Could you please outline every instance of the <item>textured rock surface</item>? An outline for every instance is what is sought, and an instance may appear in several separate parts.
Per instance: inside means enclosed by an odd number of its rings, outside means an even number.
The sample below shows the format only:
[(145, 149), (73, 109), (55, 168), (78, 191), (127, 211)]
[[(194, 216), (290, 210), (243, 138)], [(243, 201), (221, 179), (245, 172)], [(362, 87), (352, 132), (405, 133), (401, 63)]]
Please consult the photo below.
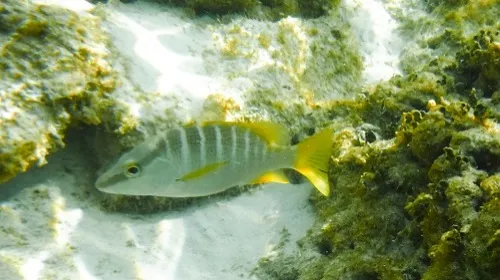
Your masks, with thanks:
[(264, 279), (497, 279), (500, 272), (499, 257), (500, 202), (497, 191), (500, 168), (500, 123), (498, 98), (500, 74), (500, 27), (494, 15), (500, 11), (500, 2), (494, 1), (413, 1), (412, 5), (393, 10), (393, 15), (401, 21), (400, 31), (409, 41), (416, 40), (416, 44), (409, 45), (402, 53), (402, 67), (406, 73), (367, 90), (364, 96), (350, 102), (336, 102), (331, 110), (337, 114), (336, 123), (343, 123), (344, 128), (336, 134), (330, 170), (332, 196), (326, 199), (315, 195), (311, 198), (318, 214), (317, 223), (300, 243), (302, 247), (296, 255), (279, 254), (263, 259), (256, 273)]
[(96, 125), (104, 121), (113, 102), (108, 98), (119, 82), (109, 60), (108, 37), (100, 27), (100, 19), (90, 16), (80, 16), (74, 12), (61, 8), (33, 4), (29, 1), (6, 0), (0, 3), (0, 182), (5, 182), (34, 164), (41, 165), (45, 163), (47, 154), (59, 147), (65, 146), (63, 141), (66, 129), (73, 124), (77, 125), (88, 124)]

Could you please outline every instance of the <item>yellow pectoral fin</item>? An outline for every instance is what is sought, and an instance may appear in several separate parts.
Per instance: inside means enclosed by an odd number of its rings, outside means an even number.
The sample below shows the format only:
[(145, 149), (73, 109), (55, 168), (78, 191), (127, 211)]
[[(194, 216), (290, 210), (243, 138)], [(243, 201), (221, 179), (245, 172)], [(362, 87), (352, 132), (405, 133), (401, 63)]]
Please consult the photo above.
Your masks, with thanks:
[(178, 181), (187, 181), (197, 179), (214, 172), (223, 166), (228, 164), (228, 161), (221, 161), (223, 162), (219, 162), (208, 164), (200, 168), (188, 173), (181, 177), (175, 180)]
[(268, 172), (258, 177), (258, 178), (251, 182), (251, 184), (255, 184), (271, 182), (282, 183), (289, 183), (289, 181), (285, 174), (281, 171), (274, 171), (272, 172)]

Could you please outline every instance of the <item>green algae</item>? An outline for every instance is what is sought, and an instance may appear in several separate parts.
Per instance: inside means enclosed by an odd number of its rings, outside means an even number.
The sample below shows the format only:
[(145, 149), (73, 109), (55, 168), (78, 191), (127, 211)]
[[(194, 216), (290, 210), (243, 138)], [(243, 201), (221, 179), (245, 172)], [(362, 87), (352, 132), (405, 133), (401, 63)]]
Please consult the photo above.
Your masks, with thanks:
[(187, 8), (191, 9), (197, 14), (211, 13), (214, 14), (241, 13), (253, 8), (259, 3), (255, 0), (219, 0), (215, 1), (207, 0), (175, 0), (171, 2), (175, 3), (174, 4), (186, 6)]
[[(469, 9), (487, 6), (494, 10), (498, 9), (498, 1), (432, 1), (439, 4), (429, 7), (437, 13), (445, 13), (441, 5), (456, 8), (444, 17), (435, 17), (436, 22), (428, 23), (436, 27), (447, 26), (420, 43), (422, 48), (433, 47), (423, 51), (403, 54), (403, 66), (406, 74), (378, 84), (359, 95), (354, 101), (334, 102), (318, 104), (319, 109), (331, 112), (345, 123), (334, 136), (334, 146), (329, 173), (332, 195), (327, 199), (313, 193), (311, 200), (318, 217), (315, 225), (299, 243), (299, 250), (293, 255), (281, 253), (260, 264), (258, 271), (259, 279), (497, 279), (500, 269), (500, 201), (498, 197), (500, 164), (500, 128), (498, 110), (499, 70), (498, 25), (482, 26), (477, 22), (467, 23), (458, 19), (459, 15), (471, 19), (475, 13)], [(464, 25), (476, 31), (467, 33), (463, 32)], [(482, 24), (494, 21), (483, 18), (477, 20)], [(377, 128), (373, 129), (360, 128), (363, 123)], [(366, 132), (375, 135), (367, 142)], [(494, 14), (489, 9), (485, 15)]]
[(461, 61), (454, 70), (456, 73), (456, 78), (462, 82), (461, 86), (458, 90), (462, 89), (464, 90), (474, 88), (479, 95), (489, 97), (500, 87), (500, 81), (497, 80), (500, 73), (500, 25), (493, 28), (486, 28), (481, 30), (479, 34), (475, 35), (471, 40), (468, 40), (463, 43), (463, 49), (457, 55), (457, 61)]
[[(403, 114), (400, 127), (395, 131), (396, 137), (386, 140), (376, 140), (372, 143), (360, 142), (355, 129), (344, 129), (336, 134), (330, 172), (332, 195), (328, 200), (313, 194), (311, 200), (317, 211), (318, 221), (304, 240), (303, 251), (324, 255), (313, 258), (282, 256), (275, 261), (278, 266), (300, 263), (296, 277), (289, 279), (355, 279), (367, 277), (373, 279), (493, 279), (497, 272), (498, 250), (497, 231), (500, 226), (498, 215), (498, 199), (491, 194), (496, 192), (498, 164), (495, 160), (492, 165), (476, 165), (476, 159), (480, 160), (485, 155), (491, 159), (499, 159), (496, 148), (500, 141), (499, 132), (485, 129), (480, 122), (475, 122), (473, 117), (444, 120), (448, 111), (464, 103), (456, 102), (442, 107), (439, 105), (429, 111), (412, 111)], [(286, 279), (272, 276), (274, 272), (266, 272), (261, 279)], [(273, 266), (267, 261), (264, 271), (270, 271)], [(471, 133), (476, 137), (467, 137), (467, 145), (461, 139)], [(408, 114), (412, 116), (411, 121), (405, 121)], [(488, 189), (490, 194), (485, 196), (483, 189)]]
[(335, 9), (340, 5), (340, 0), (264, 0), (260, 1), (254, 0), (170, 0), (166, 2), (181, 6), (193, 12), (197, 15), (209, 14), (214, 15), (222, 15), (236, 13), (243, 13), (248, 16), (254, 18), (271, 19), (275, 20), (289, 16), (299, 16), (307, 18), (315, 18), (326, 15), (333, 9)]

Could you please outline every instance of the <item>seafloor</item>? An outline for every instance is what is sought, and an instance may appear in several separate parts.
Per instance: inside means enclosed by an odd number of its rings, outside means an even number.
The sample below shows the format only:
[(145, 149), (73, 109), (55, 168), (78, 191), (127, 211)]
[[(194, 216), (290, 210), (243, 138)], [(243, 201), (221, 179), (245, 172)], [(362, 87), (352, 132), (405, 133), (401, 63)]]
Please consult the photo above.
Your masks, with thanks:
[[(500, 38), (500, 0), (166, 0), (160, 1), (2, 0), (0, 10), (0, 279), (268, 279), (272, 280), (389, 279), (500, 279)], [(329, 172), (331, 195), (324, 198), (301, 176), (291, 171), (287, 173), (293, 184), (236, 187), (211, 197), (179, 199), (101, 194), (93, 185), (98, 174), (113, 158), (157, 132), (178, 125), (208, 121), (259, 121), (274, 121), (290, 128), (293, 145), (327, 126), (335, 129)]]

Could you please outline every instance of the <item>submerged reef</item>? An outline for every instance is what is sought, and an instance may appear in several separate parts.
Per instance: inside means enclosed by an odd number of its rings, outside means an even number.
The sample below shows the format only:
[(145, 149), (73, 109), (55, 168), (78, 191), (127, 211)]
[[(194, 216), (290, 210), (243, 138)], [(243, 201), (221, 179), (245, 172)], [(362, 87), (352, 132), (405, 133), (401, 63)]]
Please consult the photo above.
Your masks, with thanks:
[[(276, 0), (272, 1), (230, 1), (176, 0), (167, 2), (184, 6), (198, 14), (246, 13), (252, 17), (279, 20), (273, 24), (255, 20), (246, 25), (236, 19), (229, 24), (213, 27), (213, 47), (204, 58), (208, 68), (213, 67), (231, 80), (248, 79), (257, 85), (244, 92), (244, 107), (216, 92), (205, 101), (202, 115), (208, 119), (247, 121), (266, 119), (289, 126), (295, 143), (315, 132), (316, 127), (331, 126), (336, 129), (329, 171), (332, 193), (327, 199), (314, 191), (310, 199), (318, 217), (315, 224), (300, 242), (298, 251), (291, 254), (280, 251), (281, 243), (274, 255), (263, 258), (254, 272), (260, 279), (406, 279), (498, 279), (500, 272), (500, 29), (497, 18), (500, 11), (499, 1), (423, 1), (424, 9), (430, 13), (421, 18), (403, 19), (408, 13), (392, 11), (403, 23), (399, 31), (415, 44), (403, 52), (401, 66), (404, 74), (361, 90), (363, 62), (349, 23), (336, 14), (339, 1)], [(6, 181), (35, 163), (43, 164), (47, 153), (62, 145), (67, 128), (77, 127), (83, 131), (74, 138), (87, 140), (96, 166), (103, 164), (104, 153), (116, 154), (132, 146), (138, 139), (120, 142), (120, 134), (133, 129), (138, 120), (122, 112), (111, 95), (120, 82), (110, 62), (111, 54), (108, 39), (95, 17), (83, 17), (69, 11), (23, 1), (5, 0), (0, 5), (0, 181)], [(105, 210), (142, 213), (188, 206), (211, 198), (177, 199), (99, 194)], [(248, 187), (230, 189), (220, 196), (237, 195)], [(9, 233), (9, 242), (24, 241), (22, 236)], [(305, 22), (287, 15), (297, 15), (316, 18)], [(0, 270), (17, 260), (9, 259), (0, 264)], [(43, 189), (33, 193), (51, 199)], [(153, 94), (140, 96), (145, 99), (155, 99)], [(44, 200), (42, 212), (51, 205)]]
[[(406, 73), (368, 88), (355, 99), (317, 103), (318, 107), (328, 110), (336, 123), (344, 121), (344, 127), (336, 133), (329, 173), (332, 193), (328, 199), (313, 193), (311, 200), (318, 217), (315, 225), (299, 243), (300, 250), (294, 254), (278, 253), (262, 259), (254, 272), (261, 279), (497, 279), (500, 274), (500, 201), (499, 197), (500, 175), (500, 27), (496, 20), (481, 17), (468, 23), (461, 19), (483, 14), (481, 9), (488, 8), (484, 15), (494, 15), (500, 13), (499, 1), (428, 1), (434, 22), (424, 19), (430, 31), (417, 39), (418, 44), (413, 51), (404, 53), (402, 65)], [(402, 26), (402, 32), (415, 29), (408, 23)], [(456, 8), (445, 13), (442, 5)]]
[[(109, 60), (111, 54), (107, 46), (109, 39), (100, 26), (100, 19), (92, 16), (84, 16), (62, 8), (33, 4), (29, 1), (8, 0), (0, 2), (0, 183), (6, 181), (35, 164), (42, 165), (48, 153), (64, 145), (63, 139), (67, 128), (80, 123), (94, 125), (102, 123), (114, 102), (109, 99), (109, 95), (117, 86), (119, 80)], [(120, 106), (115, 106), (112, 112), (117, 113)]]

